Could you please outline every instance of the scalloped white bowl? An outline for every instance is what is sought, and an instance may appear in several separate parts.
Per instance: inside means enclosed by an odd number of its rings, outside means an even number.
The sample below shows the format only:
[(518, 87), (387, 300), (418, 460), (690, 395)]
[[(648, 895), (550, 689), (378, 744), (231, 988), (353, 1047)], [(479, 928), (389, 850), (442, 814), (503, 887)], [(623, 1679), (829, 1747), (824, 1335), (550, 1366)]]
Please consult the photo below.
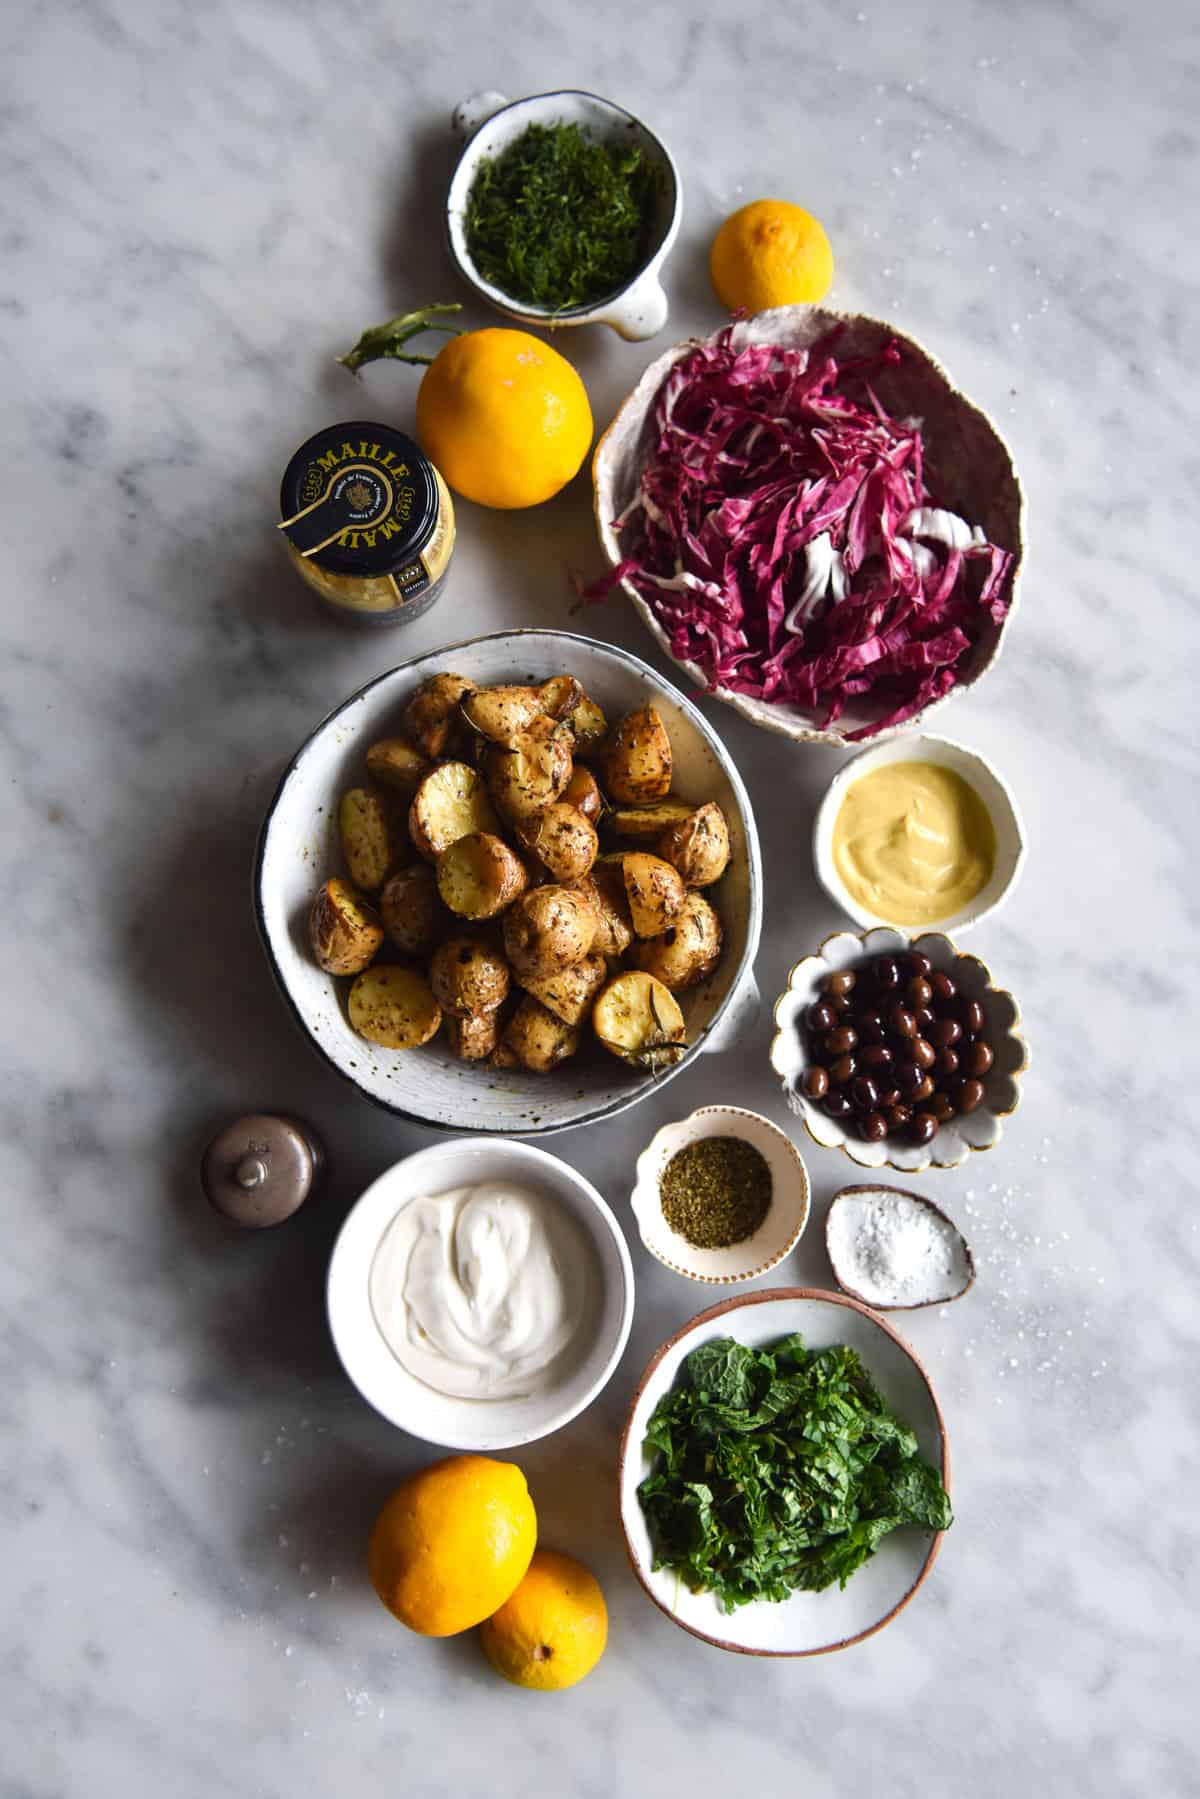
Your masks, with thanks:
[[(858, 933), (840, 932), (827, 938), (816, 953), (799, 961), (790, 972), (787, 988), (774, 1005), (776, 1032), (770, 1051), (771, 1064), (782, 1084), (787, 1102), (816, 1144), (843, 1152), (852, 1162), (867, 1168), (888, 1168), (907, 1173), (961, 1165), (971, 1153), (991, 1149), (1002, 1138), (1003, 1120), (1014, 1112), (1020, 1100), (1020, 1076), (1028, 1065), (1028, 1048), (1021, 1033), (1019, 1008), (1011, 993), (994, 985), (989, 969), (979, 958), (961, 953), (947, 936), (933, 931), (912, 935), (889, 926)], [(868, 955), (916, 948), (929, 956), (936, 968), (952, 976), (966, 994), (981, 1001), (995, 1061), (984, 1082), (984, 1101), (975, 1113), (960, 1115), (942, 1126), (931, 1143), (923, 1146), (896, 1141), (868, 1142), (854, 1136), (800, 1092), (797, 1082), (808, 1062), (801, 1022), (803, 1013), (818, 996), (825, 976)]]

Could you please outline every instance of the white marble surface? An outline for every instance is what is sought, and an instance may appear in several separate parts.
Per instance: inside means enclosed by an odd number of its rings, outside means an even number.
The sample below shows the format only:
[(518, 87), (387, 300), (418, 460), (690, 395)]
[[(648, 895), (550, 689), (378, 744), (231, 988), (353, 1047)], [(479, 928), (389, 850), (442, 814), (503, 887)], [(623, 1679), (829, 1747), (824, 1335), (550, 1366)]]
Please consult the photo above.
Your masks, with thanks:
[[(474, 1793), (917, 1795), (1179, 1795), (1196, 1790), (1197, 1513), (1196, 854), (1196, 22), (1183, 0), (1011, 6), (902, 0), (796, 7), (636, 4), (516, 8), (97, 0), (6, 9), (3, 20), (4, 690), (4, 910), (9, 936), (0, 1175), (3, 1321), (0, 1790), (16, 1799)], [(652, 1347), (704, 1298), (635, 1249), (640, 1303), (628, 1356), (601, 1404), (524, 1456), (549, 1541), (583, 1554), (607, 1587), (613, 1634), (600, 1670), (570, 1696), (524, 1696), (493, 1679), (472, 1640), (424, 1643), (390, 1622), (363, 1579), (365, 1530), (392, 1482), (427, 1455), (359, 1404), (332, 1359), (320, 1306), (325, 1255), (348, 1200), (387, 1163), (427, 1139), (349, 1097), (293, 1034), (257, 950), (247, 896), (253, 834), (279, 766), (321, 713), (388, 661), (486, 627), (571, 620), (566, 568), (596, 569), (585, 482), (525, 517), (463, 510), (452, 597), (405, 638), (350, 637), (320, 622), (282, 563), (272, 529), (279, 469), (310, 428), (365, 408), (405, 422), (415, 373), (375, 368), (356, 392), (332, 355), (392, 307), (456, 293), (437, 232), (451, 106), (475, 86), (525, 93), (567, 81), (640, 110), (671, 142), (685, 174), (685, 227), (667, 273), (677, 333), (716, 323), (703, 257), (717, 218), (762, 191), (793, 195), (825, 218), (838, 255), (837, 303), (885, 311), (926, 340), (1010, 432), (1031, 498), (1031, 549), (1022, 607), (1000, 668), (945, 724), (998, 759), (1024, 803), (1032, 850), (1022, 889), (976, 945), (1023, 999), (1035, 1058), (1024, 1105), (995, 1157), (918, 1183), (952, 1211), (981, 1252), (980, 1282), (963, 1304), (904, 1326), (938, 1381), (952, 1436), (958, 1521), (926, 1590), (888, 1632), (841, 1657), (800, 1665), (726, 1658), (684, 1637), (650, 1607), (627, 1574), (614, 1513), (613, 1446), (633, 1379)], [(199, 1146), (231, 1112), (274, 1103), (311, 1116), (335, 1158), (328, 1190), (287, 1233), (234, 1241), (206, 1214), (195, 1185)], [(714, 708), (759, 806), (769, 886), (763, 991), (837, 919), (813, 887), (804, 833), (836, 755), (792, 750)], [(787, 1116), (767, 1077), (765, 1019), (752, 1054), (699, 1066), (654, 1105), (556, 1145), (624, 1208), (634, 1154), (668, 1115), (717, 1097)], [(652, 352), (596, 331), (569, 337), (603, 422)], [(814, 1149), (815, 1223), (787, 1275), (827, 1283), (819, 1224), (847, 1166)], [(616, 602), (587, 624), (646, 655), (647, 641)]]

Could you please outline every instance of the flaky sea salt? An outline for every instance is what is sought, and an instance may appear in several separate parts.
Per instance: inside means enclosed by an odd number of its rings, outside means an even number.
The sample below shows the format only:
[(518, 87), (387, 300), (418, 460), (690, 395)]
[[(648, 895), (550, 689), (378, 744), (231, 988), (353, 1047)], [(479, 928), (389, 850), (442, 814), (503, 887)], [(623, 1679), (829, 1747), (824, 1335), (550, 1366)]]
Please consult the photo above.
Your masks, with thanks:
[(839, 1282), (871, 1304), (884, 1308), (912, 1306), (955, 1297), (970, 1284), (971, 1258), (957, 1227), (927, 1204), (898, 1190), (879, 1188), (841, 1194), (830, 1208), (826, 1234), (830, 1259)]

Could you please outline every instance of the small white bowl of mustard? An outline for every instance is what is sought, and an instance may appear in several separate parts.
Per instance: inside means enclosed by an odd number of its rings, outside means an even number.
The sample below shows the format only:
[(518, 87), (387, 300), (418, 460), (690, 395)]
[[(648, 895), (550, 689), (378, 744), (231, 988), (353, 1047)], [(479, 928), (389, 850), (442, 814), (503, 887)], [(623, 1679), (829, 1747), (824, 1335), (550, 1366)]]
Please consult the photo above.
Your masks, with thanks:
[(1019, 811), (1008, 783), (984, 756), (951, 739), (930, 735), (905, 736), (855, 756), (830, 783), (814, 822), (813, 854), (817, 876), (834, 902), (863, 928), (884, 924), (912, 931), (931, 928), (962, 933), (993, 913), (1013, 890), (1024, 862), (1025, 842)]

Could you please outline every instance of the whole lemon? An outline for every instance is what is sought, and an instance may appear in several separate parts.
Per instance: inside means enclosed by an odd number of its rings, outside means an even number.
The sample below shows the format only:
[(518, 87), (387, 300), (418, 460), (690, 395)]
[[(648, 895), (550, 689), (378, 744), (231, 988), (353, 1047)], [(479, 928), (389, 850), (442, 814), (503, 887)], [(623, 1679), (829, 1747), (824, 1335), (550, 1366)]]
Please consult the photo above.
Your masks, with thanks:
[(523, 1473), (516, 1465), (473, 1454), (442, 1459), (407, 1479), (388, 1499), (373, 1526), (368, 1555), (369, 1576), (383, 1604), (406, 1626), (423, 1635), (441, 1637), (469, 1629), (491, 1615), (517, 1587), (528, 1569), (536, 1541), (536, 1516)]
[(419, 443), (455, 491), (482, 505), (501, 510), (537, 505), (555, 495), (578, 471), (592, 442), (593, 421), (586, 391), (577, 371), (555, 350), (527, 332), (490, 327), (451, 338), (429, 367), (418, 390), (416, 418)]
[(710, 275), (719, 300), (730, 310), (744, 308), (750, 313), (788, 304), (819, 302), (832, 284), (834, 268), (831, 246), (821, 223), (805, 209), (786, 201), (765, 199), (750, 203), (729, 216), (719, 228), (710, 250)]
[(607, 1641), (607, 1610), (601, 1587), (587, 1568), (566, 1554), (538, 1548), (523, 1580), (500, 1608), (481, 1627), (483, 1649), (495, 1669), (515, 1685), (538, 1690), (559, 1690), (572, 1686), (589, 1673), (601, 1657)]

